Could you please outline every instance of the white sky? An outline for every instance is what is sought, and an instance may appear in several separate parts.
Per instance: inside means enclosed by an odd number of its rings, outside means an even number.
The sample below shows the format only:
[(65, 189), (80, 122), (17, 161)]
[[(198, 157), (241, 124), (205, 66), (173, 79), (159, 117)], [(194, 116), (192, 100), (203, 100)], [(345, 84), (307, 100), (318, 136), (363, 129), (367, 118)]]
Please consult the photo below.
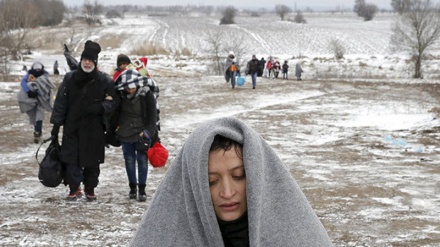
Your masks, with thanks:
[[(238, 1), (234, 0), (224, 0), (222, 1), (214, 0), (147, 0), (140, 1), (138, 0), (127, 0), (123, 1), (117, 0), (98, 0), (101, 4), (108, 5), (112, 5), (129, 4), (162, 6), (171, 5), (184, 5), (188, 4), (197, 5), (211, 5), (216, 6), (221, 5), (226, 6), (231, 5), (240, 8), (259, 8), (263, 7), (269, 9), (278, 4), (282, 4), (287, 5), (293, 8), (296, 4), (297, 8), (302, 9), (309, 7), (313, 9), (334, 9), (338, 6), (345, 8), (352, 8), (354, 4), (355, 0), (278, 0), (273, 1), (263, 0), (242, 0)], [(392, 0), (366, 0), (367, 3), (371, 3), (376, 5), (380, 8), (391, 8), (390, 4)], [(63, 0), (63, 2), (69, 6), (78, 5), (82, 5), (85, 1), (77, 0)], [(434, 0), (433, 3), (439, 3), (440, 0)], [(94, 2), (94, 0), (89, 0), (90, 2)]]

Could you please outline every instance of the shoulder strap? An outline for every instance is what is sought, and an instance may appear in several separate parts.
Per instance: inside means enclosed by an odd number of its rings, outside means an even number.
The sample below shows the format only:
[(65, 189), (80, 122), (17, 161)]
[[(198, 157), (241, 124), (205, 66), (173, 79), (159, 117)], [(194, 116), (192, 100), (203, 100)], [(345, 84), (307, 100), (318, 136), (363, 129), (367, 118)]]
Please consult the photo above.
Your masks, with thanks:
[[(44, 144), (49, 141), (53, 141), (55, 145), (57, 145), (58, 141), (59, 140), (53, 140), (52, 137), (52, 136), (42, 142), (38, 148), (35, 155), (36, 160), (39, 165), (41, 164), (38, 159), (38, 153), (40, 149), (43, 145)], [(51, 144), (49, 146), (53, 144), (51, 142)]]

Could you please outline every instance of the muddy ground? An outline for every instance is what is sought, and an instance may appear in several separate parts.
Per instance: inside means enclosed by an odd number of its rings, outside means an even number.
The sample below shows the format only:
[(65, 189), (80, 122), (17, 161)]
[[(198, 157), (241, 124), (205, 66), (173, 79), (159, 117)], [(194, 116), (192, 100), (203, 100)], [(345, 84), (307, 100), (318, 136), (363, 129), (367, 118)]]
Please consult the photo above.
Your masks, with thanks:
[[(193, 77), (171, 76), (156, 78), (161, 88), (160, 99), (162, 123), (161, 140), (169, 149), (171, 162), (185, 139), (198, 123), (209, 118), (223, 116), (235, 116), (249, 123), (272, 145), (285, 163), (309, 200), (328, 232), (335, 246), (440, 246), (440, 127), (434, 113), (440, 105), (440, 84), (402, 84), (377, 81), (368, 82), (270, 80), (259, 78), (257, 89), (252, 90), (248, 82), (244, 87), (232, 90), (220, 77)], [(26, 116), (20, 113), (15, 99), (19, 88), (18, 83), (8, 83), (0, 87), (0, 148), (1, 163), (0, 184), (0, 246), (127, 246), (131, 237), (159, 182), (167, 168), (150, 169), (148, 177), (148, 199), (146, 203), (127, 200), (128, 186), (121, 150), (115, 148), (107, 149), (106, 163), (102, 165), (97, 202), (65, 202), (68, 188), (61, 186), (53, 189), (42, 186), (37, 179), (38, 166), (34, 156), (38, 145), (32, 143), (32, 128), (28, 125)], [(375, 119), (382, 114), (386, 117), (391, 114), (415, 116), (433, 114), (432, 122), (426, 121), (422, 124), (400, 129), (379, 124), (356, 124), (360, 117)], [(407, 142), (406, 146), (390, 142), (388, 137)], [(50, 127), (47, 120), (44, 127), (44, 136), (49, 137)]]

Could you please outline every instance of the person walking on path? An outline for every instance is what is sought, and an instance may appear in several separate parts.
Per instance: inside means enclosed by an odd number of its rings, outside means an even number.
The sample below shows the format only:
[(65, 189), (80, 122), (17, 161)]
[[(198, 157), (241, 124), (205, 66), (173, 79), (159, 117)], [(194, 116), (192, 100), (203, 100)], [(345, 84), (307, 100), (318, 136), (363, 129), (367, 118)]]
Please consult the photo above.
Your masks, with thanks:
[(85, 44), (77, 69), (66, 74), (59, 88), (52, 113), (51, 120), (53, 126), (51, 134), (53, 138), (58, 138), (58, 133), (61, 125), (63, 128), (62, 143), (60, 153), (60, 160), (66, 164), (66, 171), (65, 184), (69, 185), (70, 191), (66, 200), (75, 200), (83, 195), (80, 187), (81, 181), (84, 185), (84, 192), (88, 200), (95, 200), (96, 196), (94, 190), (98, 185), (100, 172), (100, 164), (104, 162), (105, 150), (105, 136), (104, 115), (111, 114), (116, 107), (117, 101), (113, 100), (115, 97), (115, 92), (114, 85), (109, 75), (98, 70), (98, 55), (101, 50), (100, 44), (88, 40)]
[(254, 90), (256, 87), (256, 83), (257, 75), (261, 69), (260, 65), (260, 61), (256, 58), (256, 55), (252, 55), (252, 59), (247, 63), (246, 71), (246, 75), (251, 75), (252, 81), (252, 85)]
[(236, 77), (239, 73), (239, 69), (235, 55), (233, 51), (230, 51), (228, 57), (226, 58), (225, 65), (225, 75), (226, 83), (230, 82), (229, 81), (230, 79), (232, 89), (234, 89), (236, 84)]
[(274, 77), (273, 68), (274, 60), (272, 56), (269, 56), (267, 61), (266, 64), (266, 68), (268, 76), (266, 76), (270, 79), (273, 79)]
[(295, 75), (298, 81), (302, 80), (301, 75), (302, 77), (303, 70), (302, 70), (300, 62), (297, 62), (295, 68)]
[(116, 80), (124, 70), (126, 70), (129, 64), (131, 64), (131, 60), (130, 59), (127, 55), (123, 54), (119, 54), (117, 57), (117, 68), (116, 68), (112, 77), (113, 81), (117, 81)]
[(285, 246), (332, 247), (332, 243), (325, 229), (301, 189), (274, 150), (255, 130), (236, 118), (225, 117), (206, 121), (198, 126), (190, 135), (165, 174), (130, 243), (131, 247), (144, 246)]
[[(123, 71), (127, 69), (133, 69), (137, 70), (139, 74), (148, 78), (148, 84), (147, 84), (152, 92), (156, 99), (157, 118), (156, 123), (158, 131), (160, 131), (160, 109), (158, 101), (159, 95), (159, 87), (158, 85), (147, 69), (148, 57), (143, 56), (138, 59), (131, 60), (127, 55), (123, 54), (119, 54), (117, 57), (117, 66), (112, 77), (114, 82), (116, 82)], [(160, 140), (159, 136), (157, 139)]]
[(260, 60), (260, 71), (258, 75), (256, 76), (261, 77), (265, 77), (265, 71), (264, 73), (265, 69), (266, 61), (263, 56)]
[(286, 79), (287, 81), (288, 77), (288, 69), (289, 67), (288, 62), (289, 61), (285, 60), (282, 66), (283, 79)]
[[(148, 166), (147, 151), (157, 140), (157, 132), (156, 121), (157, 117), (156, 100), (148, 85), (149, 78), (140, 74), (135, 70), (129, 69), (122, 72), (116, 81), (116, 87), (119, 93), (120, 101), (120, 106), (117, 110), (115, 116), (118, 120), (116, 125), (118, 126), (115, 132), (116, 139), (120, 141), (121, 143), (130, 190), (129, 195), (129, 199), (136, 199), (138, 191), (138, 201), (146, 201), (147, 196), (145, 191), (148, 172)], [(138, 179), (136, 175), (136, 160), (137, 161)]]
[(52, 91), (55, 87), (49, 77), (48, 72), (44, 70), (44, 65), (40, 62), (34, 62), (31, 67), (31, 68), (21, 80), (21, 89), (17, 96), (20, 111), (28, 115), (30, 124), (34, 126), (33, 138), (35, 143), (39, 143), (42, 135), (43, 123), (46, 111), (51, 112), (52, 111), (54, 96)]

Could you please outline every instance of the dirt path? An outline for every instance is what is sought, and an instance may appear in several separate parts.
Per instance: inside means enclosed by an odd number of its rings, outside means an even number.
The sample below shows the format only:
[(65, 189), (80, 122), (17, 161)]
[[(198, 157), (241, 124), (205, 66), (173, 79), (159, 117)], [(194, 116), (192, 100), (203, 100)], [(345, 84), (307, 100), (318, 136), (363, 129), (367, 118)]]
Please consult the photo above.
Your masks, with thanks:
[[(157, 79), (161, 87), (159, 102), (161, 106), (162, 127), (161, 140), (169, 148), (171, 161), (188, 135), (199, 122), (212, 117), (235, 116), (249, 123), (274, 147), (301, 187), (328, 231), (336, 246), (440, 246), (440, 140), (440, 125), (437, 119), (416, 121), (406, 124), (409, 119), (424, 119), (435, 108), (440, 106), (440, 91), (437, 85), (373, 83), (362, 82), (288, 81), (259, 79), (257, 89), (252, 90), (248, 81), (245, 87), (232, 90), (220, 77), (162, 77)], [(0, 246), (7, 246), (126, 246), (166, 169), (150, 169), (148, 177), (148, 200), (146, 204), (127, 200), (128, 186), (121, 151), (115, 148), (108, 149), (106, 161), (102, 166), (97, 202), (89, 203), (82, 201), (70, 203), (63, 200), (68, 190), (63, 186), (53, 189), (43, 187), (37, 180), (37, 166), (34, 157), (37, 146), (31, 143), (32, 130), (25, 115), (20, 114), (15, 100), (18, 84), (9, 83), (0, 90), (0, 158), (2, 170), (0, 174)], [(46, 120), (44, 132), (47, 138), (50, 130)]]

